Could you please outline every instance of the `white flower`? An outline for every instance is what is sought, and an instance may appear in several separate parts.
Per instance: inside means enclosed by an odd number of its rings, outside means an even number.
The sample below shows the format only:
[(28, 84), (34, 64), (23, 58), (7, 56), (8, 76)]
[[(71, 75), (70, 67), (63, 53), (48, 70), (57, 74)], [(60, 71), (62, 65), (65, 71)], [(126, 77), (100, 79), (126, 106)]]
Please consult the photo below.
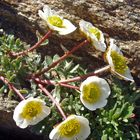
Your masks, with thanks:
[(49, 6), (47, 5), (46, 4), (43, 8), (43, 11), (39, 10), (38, 13), (41, 18), (46, 21), (46, 22), (50, 29), (54, 30), (59, 32), (60, 35), (65, 35), (71, 33), (76, 30), (76, 28), (69, 20), (65, 19), (62, 18), (64, 17), (61, 17), (58, 15), (57, 14), (55, 11), (51, 10)]
[(89, 22), (82, 20), (79, 22), (80, 29), (86, 36), (91, 43), (95, 48), (96, 49), (100, 51), (105, 52), (106, 48), (106, 45), (104, 40), (104, 36), (102, 32), (97, 28), (95, 27)]
[(132, 75), (131, 77), (130, 69), (128, 68), (126, 59), (123, 55), (121, 51), (114, 43), (113, 39), (110, 39), (110, 45), (108, 50), (106, 54), (106, 58), (108, 62), (111, 67), (111, 71), (119, 77), (125, 80), (128, 80), (134, 82)]
[(29, 125), (34, 125), (41, 121), (42, 120), (50, 114), (50, 108), (46, 106), (45, 107), (45, 102), (40, 99), (36, 98), (32, 98), (32, 97), (25, 100), (21, 101), (17, 106), (14, 111), (13, 118), (15, 121), (17, 126), (19, 126), (21, 128), (25, 128)]
[(96, 77), (98, 76), (90, 76), (92, 77), (88, 77), (84, 82), (83, 81), (80, 87), (81, 94), (80, 97), (81, 101), (85, 107), (92, 111), (98, 109), (96, 108), (101, 108), (105, 106), (107, 103), (107, 99), (106, 99), (110, 94), (110, 88), (107, 82), (105, 82), (107, 81), (101, 78)]
[(50, 134), (49, 137), (52, 140), (87, 140), (85, 139), (89, 136), (90, 132), (89, 121), (85, 118), (81, 116), (72, 115), (70, 116), (65, 120), (53, 129)]

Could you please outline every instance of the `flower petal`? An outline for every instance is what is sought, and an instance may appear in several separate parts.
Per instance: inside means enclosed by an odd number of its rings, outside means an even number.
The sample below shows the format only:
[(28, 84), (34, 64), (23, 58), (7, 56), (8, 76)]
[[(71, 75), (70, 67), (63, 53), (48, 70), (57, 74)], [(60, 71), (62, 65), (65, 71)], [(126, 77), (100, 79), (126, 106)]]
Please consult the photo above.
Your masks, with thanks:
[(125, 72), (124, 74), (120, 74), (117, 72), (113, 70), (111, 71), (115, 73), (113, 74), (116, 74), (118, 77), (128, 81), (134, 82), (134, 80), (132, 76), (131, 75), (130, 69), (128, 68)]
[(64, 18), (63, 23), (64, 29), (60, 31), (59, 32), (60, 35), (64, 35), (69, 34), (75, 31), (76, 29), (76, 28), (69, 20), (65, 19)]
[[(102, 32), (97, 28), (95, 27), (89, 22), (82, 20), (81, 19), (79, 23), (80, 29), (84, 34), (85, 34), (87, 38), (95, 48), (95, 49), (100, 51), (105, 52), (106, 48), (106, 45), (104, 41), (104, 36)], [(97, 31), (97, 32), (100, 36), (99, 35), (99, 40), (97, 34), (96, 35), (91, 31), (89, 30), (92, 29), (96, 31)]]
[(48, 5), (44, 5), (43, 9), (44, 13), (47, 17), (52, 16), (54, 13)]
[(96, 37), (93, 38), (92, 34), (91, 36), (92, 41), (91, 39), (91, 41), (93, 46), (94, 46), (96, 50), (98, 50), (102, 52), (105, 52), (106, 48), (106, 43), (105, 45), (104, 41), (98, 41), (95, 39), (94, 38)]
[(20, 122), (24, 119), (20, 117), (22, 116), (19, 114), (21, 114), (23, 109), (27, 102), (25, 101), (27, 100), (24, 100), (18, 104), (15, 109), (13, 114), (13, 118), (15, 121), (19, 121)]
[(40, 9), (38, 12), (38, 14), (42, 19), (46, 21), (48, 17), (48, 16), (44, 14), (44, 11), (43, 13)]
[(101, 100), (93, 105), (93, 104), (87, 102), (83, 100), (82, 96), (80, 96), (80, 99), (84, 106), (88, 109), (92, 111), (96, 110), (96, 109), (104, 107), (107, 103), (107, 100), (106, 99), (102, 100)]
[(81, 126), (81, 131), (80, 132), (76, 137), (80, 139), (80, 140), (84, 139), (83, 140), (87, 138), (91, 132), (90, 133), (89, 121), (85, 118), (81, 116), (77, 116), (77, 118), (80, 122)]
[(24, 129), (25, 128), (29, 125), (30, 125), (30, 121), (28, 121), (24, 119), (20, 122), (16, 122), (16, 125), (19, 126), (19, 127)]
[(60, 136), (59, 132), (58, 134), (58, 129), (54, 128), (49, 135), (49, 138), (55, 140), (59, 140)]

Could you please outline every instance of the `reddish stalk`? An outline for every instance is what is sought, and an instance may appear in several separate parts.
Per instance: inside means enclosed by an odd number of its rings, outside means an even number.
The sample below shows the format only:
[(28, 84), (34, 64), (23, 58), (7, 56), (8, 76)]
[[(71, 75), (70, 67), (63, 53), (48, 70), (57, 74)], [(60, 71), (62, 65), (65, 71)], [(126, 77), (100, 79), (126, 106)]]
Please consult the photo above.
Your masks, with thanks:
[(13, 57), (22, 56), (29, 54), (27, 53), (30, 52), (37, 48), (52, 34), (52, 32), (50, 29), (45, 35), (44, 37), (43, 35), (43, 38), (33, 46), (30, 48), (21, 52), (15, 53), (16, 52), (12, 52), (9, 54)]
[(65, 84), (65, 83), (78, 81), (86, 78), (90, 76), (94, 76), (99, 74), (110, 69), (110, 66), (108, 66), (110, 65), (106, 66), (98, 70), (97, 70), (94, 72), (89, 73), (85, 75), (74, 77), (76, 78), (66, 79), (68, 80), (63, 80), (59, 81), (59, 83), (63, 84), (61, 83)]
[(32, 79), (36, 81), (35, 82), (39, 83), (37, 84), (48, 85), (55, 85), (57, 83), (51, 80), (42, 80), (38, 78), (36, 78)]
[(66, 83), (78, 81), (86, 78), (90, 76), (94, 76), (102, 73), (103, 72), (108, 71), (110, 69), (110, 65), (108, 65), (100, 69), (90, 73), (84, 75), (78, 76), (74, 78), (64, 80), (58, 81), (60, 82), (55, 82), (51, 80), (42, 80), (38, 78), (34, 78), (34, 79), (38, 84), (47, 85), (54, 85), (58, 84), (62, 86), (70, 88), (76, 89), (80, 90), (78, 89), (80, 88)]
[(55, 85), (60, 84), (58, 85), (70, 88), (79, 90), (79, 87), (68, 84), (62, 83), (58, 83), (51, 80), (42, 80), (38, 78), (33, 79), (39, 84), (46, 85)]
[(58, 109), (63, 118), (66, 119), (67, 118), (65, 114), (60, 105), (48, 91), (45, 87), (44, 89), (44, 86), (40, 84), (38, 84), (39, 88), (49, 97), (56, 106)]
[(0, 80), (1, 80), (6, 84), (8, 85), (9, 89), (13, 90), (20, 98), (21, 100), (25, 100), (24, 96), (20, 93), (18, 89), (17, 89), (7, 80), (2, 76), (0, 76)]
[(89, 43), (89, 41), (88, 40), (84, 40), (83, 42), (78, 45), (75, 46), (72, 50), (67, 52), (61, 57), (59, 57), (61, 58), (51, 64), (49, 67), (45, 68), (41, 71), (33, 75), (33, 77), (37, 77), (43, 74), (48, 71), (52, 68), (54, 67), (59, 63), (68, 57), (74, 52), (80, 48), (81, 47)]
[(79, 87), (68, 84), (62, 83), (57, 83), (61, 86), (62, 86), (74, 89), (80, 90)]

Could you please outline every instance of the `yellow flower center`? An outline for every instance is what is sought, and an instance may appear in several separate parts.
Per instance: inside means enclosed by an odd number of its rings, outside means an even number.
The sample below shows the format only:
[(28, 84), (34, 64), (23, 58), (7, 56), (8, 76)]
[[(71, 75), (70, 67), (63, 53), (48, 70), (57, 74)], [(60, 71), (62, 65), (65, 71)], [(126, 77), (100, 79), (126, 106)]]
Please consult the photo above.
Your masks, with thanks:
[(101, 91), (99, 85), (98, 85), (94, 83), (89, 83), (91, 84), (85, 85), (83, 87), (83, 98), (86, 102), (91, 103), (92, 103), (92, 104), (97, 102), (97, 100), (98, 102), (101, 96)]
[(29, 120), (41, 113), (42, 111), (41, 103), (37, 101), (30, 101), (30, 103), (29, 101), (23, 109), (23, 111), (21, 115), (24, 119), (28, 119)]
[(90, 33), (94, 34), (99, 41), (100, 38), (100, 33), (99, 29), (93, 27), (89, 27), (89, 29), (88, 29)]
[(54, 26), (59, 27), (63, 27), (63, 20), (58, 16), (55, 15), (48, 17), (48, 22)]
[(75, 119), (72, 119), (61, 125), (60, 129), (59, 127), (59, 132), (61, 136), (68, 137), (69, 138), (74, 136), (80, 132), (80, 125), (79, 121)]
[(122, 55), (116, 52), (117, 51), (112, 51), (111, 54), (112, 59), (115, 71), (121, 74), (124, 74), (125, 72), (128, 68), (128, 67), (126, 63), (126, 58)]

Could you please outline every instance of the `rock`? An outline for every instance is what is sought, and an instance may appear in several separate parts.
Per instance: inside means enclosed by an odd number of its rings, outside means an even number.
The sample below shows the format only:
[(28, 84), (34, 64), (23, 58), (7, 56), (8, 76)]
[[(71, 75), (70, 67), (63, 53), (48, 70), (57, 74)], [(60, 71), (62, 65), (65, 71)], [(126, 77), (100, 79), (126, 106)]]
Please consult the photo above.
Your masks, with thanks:
[(45, 24), (44, 23), (38, 16), (38, 10), (42, 8), (44, 4), (49, 4), (51, 8), (55, 10), (62, 15), (68, 19), (69, 19), (78, 26), (79, 21), (80, 19), (84, 19), (88, 21), (93, 22), (95, 26), (99, 27), (103, 32), (107, 33), (111, 37), (117, 36), (121, 39), (126, 40), (138, 40), (140, 37), (140, 22), (139, 16), (140, 12), (139, 8), (137, 8), (139, 4), (140, 6), (140, 1), (138, 5), (138, 3), (133, 2), (133, 6), (129, 4), (130, 2), (115, 0), (116, 1), (109, 1), (101, 0), (103, 1), (93, 0), (79, 0), (81, 1), (73, 0), (74, 1), (68, 0), (48, 0), (47, 2), (44, 0), (35, 0), (37, 1), (31, 0), (27, 1), (21, 0), (1, 0), (5, 2), (0, 2), (2, 3), (7, 2), (5, 3), (10, 4), (12, 9), (16, 10), (16, 15), (23, 17), (24, 17), (32, 23), (34, 23), (32, 25), (38, 24), (39, 28), (45, 30), (45, 28), (41, 26)]
[(19, 129), (11, 127), (8, 127), (4, 125), (0, 125), (0, 140), (20, 140), (18, 139), (23, 140), (48, 140), (48, 138), (45, 138), (45, 137), (41, 135), (37, 135), (32, 133), (28, 130), (24, 129), (23, 131), (23, 129)]
[(14, 100), (12, 100), (6, 97), (2, 96), (0, 96), (0, 125), (11, 126), (15, 126), (15, 124), (12, 118), (12, 112), (17, 104), (18, 104), (18, 102)]

